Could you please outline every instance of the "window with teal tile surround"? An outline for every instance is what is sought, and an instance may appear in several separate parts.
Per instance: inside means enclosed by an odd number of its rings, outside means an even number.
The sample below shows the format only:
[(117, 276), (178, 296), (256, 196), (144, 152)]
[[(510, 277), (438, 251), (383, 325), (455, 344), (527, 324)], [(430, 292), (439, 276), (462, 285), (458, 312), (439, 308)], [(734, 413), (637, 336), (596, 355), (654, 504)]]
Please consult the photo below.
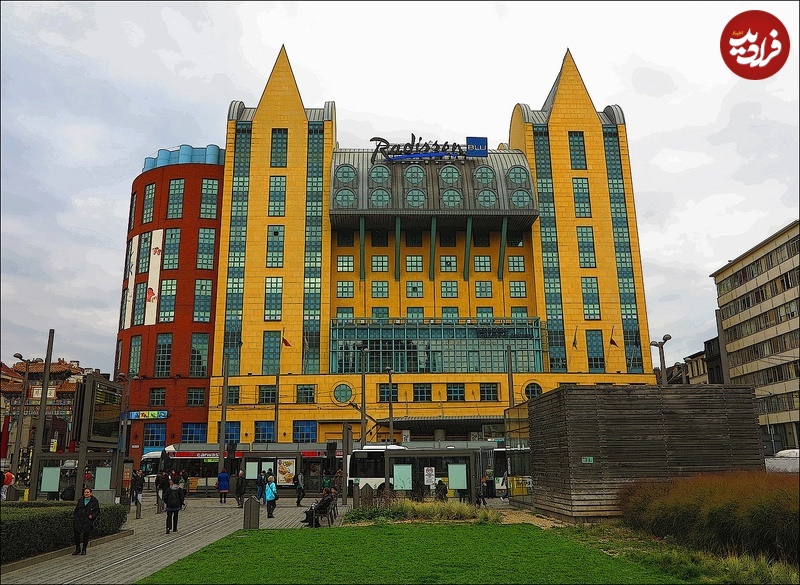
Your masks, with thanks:
[(172, 352), (172, 333), (158, 333), (156, 340), (155, 365), (154, 374), (156, 378), (170, 377), (170, 373)]
[(442, 319), (444, 322), (453, 323), (457, 322), (459, 318), (459, 307), (442, 307)]
[(476, 315), (478, 323), (486, 324), (491, 323), (494, 318), (494, 313), (492, 307), (476, 307)]
[(155, 189), (155, 184), (150, 184), (145, 187), (142, 215), (142, 224), (148, 223), (153, 220)]
[(337, 307), (336, 312), (336, 319), (348, 322), (352, 322), (354, 318), (354, 307)]
[(475, 281), (475, 294), (476, 298), (492, 298), (492, 281)]
[(284, 239), (285, 227), (282, 225), (270, 225), (267, 229), (267, 250), (266, 267), (271, 268), (279, 268), (283, 267), (284, 251)]
[(600, 320), (600, 309), (598, 283), (597, 277), (581, 277), (581, 284), (583, 299), (584, 318), (587, 320)]
[(605, 373), (604, 345), (603, 338), (603, 332), (599, 330), (586, 330), (586, 342), (589, 373)]
[(491, 272), (491, 257), (487, 255), (480, 255), (478, 256), (474, 256), (474, 272)]
[(199, 279), (195, 281), (195, 292), (193, 312), (193, 322), (210, 322), (212, 298), (212, 279)]
[(179, 255), (181, 232), (180, 228), (168, 228), (165, 230), (164, 247), (162, 255), (162, 270), (178, 269), (179, 265)]
[(458, 298), (458, 281), (441, 281), (441, 298)]
[(596, 268), (596, 263), (593, 235), (593, 228), (589, 226), (579, 226), (577, 229), (577, 236), (579, 259), (579, 264), (581, 268)]
[(571, 169), (576, 170), (587, 170), (584, 140), (584, 136), (583, 132), (575, 131), (571, 131), (568, 133), (569, 141), (569, 146), (571, 165)]
[(184, 179), (170, 179), (169, 189), (167, 211), (166, 219), (178, 219), (182, 218), (184, 187)]
[(511, 318), (513, 322), (521, 323), (527, 321), (528, 315), (527, 307), (511, 307)]
[(354, 281), (337, 281), (337, 298), (354, 298)]
[(457, 257), (453, 255), (445, 255), (440, 257), (440, 272), (457, 272)]
[(406, 257), (406, 272), (423, 272), (423, 260), (421, 255), (410, 255)]
[(388, 290), (388, 281), (372, 281), (372, 298), (388, 298), (389, 295)]
[(287, 167), (288, 138), (288, 129), (284, 128), (272, 128), (272, 135), (270, 165), (272, 167)]
[(509, 286), (509, 294), (510, 298), (526, 298), (526, 281), (510, 281)]
[(525, 263), (524, 256), (515, 255), (508, 257), (508, 272), (525, 272)]
[(264, 321), (280, 321), (282, 318), (282, 291), (283, 277), (265, 277)]
[(132, 326), (142, 325), (144, 322), (144, 317), (146, 297), (147, 287), (147, 283), (137, 283), (135, 287), (133, 305)]
[(372, 319), (382, 323), (387, 323), (389, 316), (389, 307), (372, 307)]
[(131, 341), (128, 371), (131, 376), (136, 375), (139, 371), (140, 367), (141, 349), (141, 343), (142, 339), (140, 335), (131, 337)]
[(191, 341), (191, 349), (189, 369), (189, 377), (206, 377), (208, 373), (209, 333), (193, 333)]
[(285, 216), (286, 191), (286, 176), (271, 176), (269, 189), (268, 216), (277, 217), (281, 217)]
[(576, 217), (586, 218), (592, 217), (589, 187), (587, 178), (572, 178), (575, 214)]
[(407, 307), (406, 313), (406, 317), (410, 323), (421, 323), (424, 317), (424, 307)]
[(206, 269), (210, 270), (214, 268), (214, 262), (215, 242), (216, 232), (214, 228), (199, 228), (198, 246), (196, 268), (199, 269)]
[(177, 290), (177, 280), (173, 279), (165, 279), (161, 281), (161, 288), (158, 301), (159, 310), (158, 313), (158, 323), (174, 322), (175, 312), (175, 302)]
[(200, 218), (205, 219), (216, 219), (217, 215), (218, 181), (215, 179), (202, 179), (200, 211)]
[(337, 272), (354, 272), (354, 255), (337, 255)]
[(282, 336), (281, 332), (275, 331), (264, 331), (262, 338), (262, 375), (276, 375), (279, 371), (279, 362), (282, 342), (281, 338)]
[(423, 281), (408, 281), (406, 284), (406, 298), (423, 298)]
[(137, 273), (139, 274), (149, 272), (151, 251), (151, 244), (152, 232), (146, 232), (141, 234), (139, 241), (138, 258)]
[(371, 258), (371, 268), (372, 272), (388, 272), (388, 255), (373, 255)]

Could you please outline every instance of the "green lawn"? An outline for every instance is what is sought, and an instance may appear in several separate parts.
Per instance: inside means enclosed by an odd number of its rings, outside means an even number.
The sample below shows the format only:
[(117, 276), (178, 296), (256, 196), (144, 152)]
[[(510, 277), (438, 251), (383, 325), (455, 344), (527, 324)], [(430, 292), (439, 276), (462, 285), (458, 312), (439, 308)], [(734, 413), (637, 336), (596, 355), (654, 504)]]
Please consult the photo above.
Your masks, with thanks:
[(145, 584), (182, 583), (268, 583), (307, 584), (340, 583), (378, 584), (413, 583), (427, 584), (442, 583), (537, 583), (624, 584), (686, 583), (652, 567), (608, 555), (598, 549), (565, 537), (552, 530), (545, 531), (528, 524), (433, 524), (420, 522), (310, 530), (241, 530), (216, 542), (139, 582)]

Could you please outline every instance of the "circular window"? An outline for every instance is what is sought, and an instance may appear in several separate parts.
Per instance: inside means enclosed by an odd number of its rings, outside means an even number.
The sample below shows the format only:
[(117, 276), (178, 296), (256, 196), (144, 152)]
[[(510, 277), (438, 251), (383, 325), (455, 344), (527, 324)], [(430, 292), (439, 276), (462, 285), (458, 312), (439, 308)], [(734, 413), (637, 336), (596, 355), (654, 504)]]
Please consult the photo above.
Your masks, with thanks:
[(440, 177), (442, 181), (448, 184), (453, 184), (457, 182), (460, 178), (460, 174), (458, 170), (455, 166), (451, 165), (446, 165), (440, 172)]
[(341, 165), (336, 168), (335, 175), (336, 179), (340, 182), (346, 184), (350, 183), (355, 180), (356, 176), (355, 168), (349, 165)]
[(497, 201), (497, 196), (493, 190), (487, 189), (483, 189), (478, 193), (477, 197), (477, 201), (481, 206), (486, 207), (491, 207), (495, 205)]
[(508, 172), (508, 177), (511, 182), (518, 185), (523, 185), (527, 183), (528, 178), (528, 174), (526, 170), (521, 167), (517, 166), (511, 168)]
[(352, 389), (346, 384), (340, 384), (335, 387), (333, 394), (335, 400), (340, 403), (346, 403), (350, 401), (353, 395)]
[(405, 177), (407, 181), (413, 184), (420, 184), (424, 179), (425, 175), (424, 171), (420, 166), (416, 165), (412, 165), (405, 170)]
[(476, 180), (480, 183), (485, 185), (489, 184), (493, 181), (495, 176), (493, 170), (487, 166), (483, 166), (476, 169), (474, 175)]
[(343, 207), (349, 207), (353, 205), (355, 201), (355, 195), (353, 191), (349, 189), (340, 189), (335, 196), (335, 200), (338, 206)]
[(543, 391), (540, 385), (536, 383), (529, 383), (525, 389), (525, 394), (528, 399), (534, 398), (542, 395)]
[(385, 166), (383, 165), (373, 166), (369, 173), (369, 176), (375, 183), (382, 184), (386, 183), (390, 177), (390, 170)]
[(529, 192), (525, 190), (520, 189), (513, 192), (511, 196), (511, 200), (513, 205), (517, 207), (526, 207), (530, 205), (531, 200), (531, 196)]
[(370, 197), (370, 201), (374, 207), (386, 207), (389, 203), (391, 198), (389, 193), (386, 189), (380, 188), (372, 191)]
[(426, 200), (425, 192), (419, 189), (412, 189), (407, 192), (406, 196), (406, 200), (409, 205), (413, 207), (421, 207), (425, 204)]
[(460, 205), (462, 201), (462, 197), (460, 192), (455, 189), (447, 189), (442, 192), (441, 198), (444, 205), (448, 207), (455, 207)]

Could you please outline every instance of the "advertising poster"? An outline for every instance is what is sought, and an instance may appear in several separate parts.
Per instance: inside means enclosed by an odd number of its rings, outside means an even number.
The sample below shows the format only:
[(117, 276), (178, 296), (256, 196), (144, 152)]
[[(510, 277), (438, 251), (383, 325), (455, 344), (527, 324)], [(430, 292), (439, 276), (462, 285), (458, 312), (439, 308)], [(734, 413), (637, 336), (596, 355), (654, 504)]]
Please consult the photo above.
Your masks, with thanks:
[(277, 459), (276, 482), (279, 486), (293, 485), (293, 481), (295, 474), (295, 459)]

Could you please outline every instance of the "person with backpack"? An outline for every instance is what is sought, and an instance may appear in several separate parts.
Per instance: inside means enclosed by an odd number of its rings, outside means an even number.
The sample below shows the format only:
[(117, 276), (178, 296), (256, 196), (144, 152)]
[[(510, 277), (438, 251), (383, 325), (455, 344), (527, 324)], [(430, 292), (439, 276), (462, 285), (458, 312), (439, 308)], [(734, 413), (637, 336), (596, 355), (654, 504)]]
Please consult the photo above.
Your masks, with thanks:
[(73, 512), (73, 523), (75, 550), (71, 555), (85, 555), (89, 540), (89, 534), (94, 527), (94, 523), (98, 518), (100, 514), (100, 509), (99, 502), (93, 495), (93, 490), (89, 487), (85, 487), (83, 491), (83, 497), (78, 500)]
[(167, 513), (166, 522), (166, 534), (170, 534), (170, 531), (178, 532), (178, 516), (179, 512), (184, 506), (185, 497), (183, 489), (170, 476), (169, 483), (169, 487), (164, 496), (164, 501)]

